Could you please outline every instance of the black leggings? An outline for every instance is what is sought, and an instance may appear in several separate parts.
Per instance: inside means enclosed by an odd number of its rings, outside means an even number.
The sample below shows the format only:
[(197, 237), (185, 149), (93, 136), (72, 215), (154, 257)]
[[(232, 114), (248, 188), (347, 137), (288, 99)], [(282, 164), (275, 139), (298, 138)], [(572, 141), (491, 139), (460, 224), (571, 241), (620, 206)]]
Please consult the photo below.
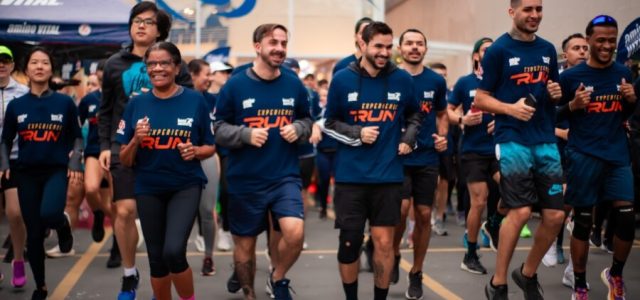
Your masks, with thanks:
[(189, 268), (186, 256), (187, 241), (197, 215), (202, 189), (202, 185), (193, 185), (178, 191), (154, 195), (138, 195), (136, 198), (138, 214), (140, 219), (147, 249), (151, 276), (157, 278), (164, 277), (172, 273), (181, 273)]
[(222, 227), (223, 231), (229, 231), (228, 208), (229, 197), (228, 193), (226, 175), (226, 170), (228, 161), (228, 157), (220, 155), (220, 176), (219, 197), (218, 197), (220, 208), (220, 214), (218, 215), (222, 220)]
[(63, 167), (35, 170), (21, 170), (12, 172), (9, 176), (15, 176), (17, 184), (20, 207), (27, 232), (27, 254), (37, 288), (45, 287), (45, 262), (44, 235), (47, 228), (57, 229), (61, 227), (65, 224), (64, 210), (66, 202), (67, 182), (67, 169)]

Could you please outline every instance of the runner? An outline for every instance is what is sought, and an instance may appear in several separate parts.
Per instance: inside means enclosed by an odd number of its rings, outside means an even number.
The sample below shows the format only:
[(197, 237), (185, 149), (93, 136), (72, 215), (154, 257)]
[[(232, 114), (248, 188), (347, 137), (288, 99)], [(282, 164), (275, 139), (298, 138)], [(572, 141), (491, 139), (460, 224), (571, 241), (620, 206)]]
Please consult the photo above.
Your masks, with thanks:
[(332, 71), (332, 75), (335, 75), (338, 71), (348, 67), (351, 63), (359, 60), (362, 56), (362, 52), (360, 48), (360, 44), (362, 40), (362, 32), (366, 26), (373, 22), (372, 18), (364, 17), (356, 21), (354, 38), (355, 42), (355, 46), (356, 50), (355, 53), (342, 59), (336, 63)]

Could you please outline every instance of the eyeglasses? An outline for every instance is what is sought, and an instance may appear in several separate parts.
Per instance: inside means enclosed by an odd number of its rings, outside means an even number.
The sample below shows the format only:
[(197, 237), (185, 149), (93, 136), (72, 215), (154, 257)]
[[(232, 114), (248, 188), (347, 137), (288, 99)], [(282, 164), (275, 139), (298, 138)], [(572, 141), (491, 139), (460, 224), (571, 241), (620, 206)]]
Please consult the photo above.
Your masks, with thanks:
[(600, 15), (591, 20), (591, 24), (592, 26), (606, 24), (610, 24), (617, 25), (617, 21), (612, 17), (607, 15)]
[(147, 69), (152, 69), (157, 66), (159, 66), (163, 69), (165, 69), (172, 65), (173, 62), (170, 60), (163, 60), (159, 61), (147, 61), (145, 62)]
[(134, 25), (139, 26), (144, 23), (146, 27), (147, 26), (155, 25), (158, 23), (153, 19), (148, 18), (146, 19), (136, 18), (133, 20), (133, 24), (136, 24)]
[(9, 64), (13, 63), (13, 59), (6, 57), (0, 57), (0, 64)]

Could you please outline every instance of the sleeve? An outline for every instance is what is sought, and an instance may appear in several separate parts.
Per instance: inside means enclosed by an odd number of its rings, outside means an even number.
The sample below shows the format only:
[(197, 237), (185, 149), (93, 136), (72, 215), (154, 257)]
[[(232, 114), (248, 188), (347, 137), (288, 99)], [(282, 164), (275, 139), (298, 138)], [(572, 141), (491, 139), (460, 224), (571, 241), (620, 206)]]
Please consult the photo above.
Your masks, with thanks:
[(14, 111), (14, 101), (10, 101), (5, 112), (4, 121), (2, 131), (2, 141), (8, 145), (10, 150), (17, 132), (17, 122), (16, 117)]
[(327, 108), (325, 111), (325, 116), (326, 120), (324, 124), (324, 133), (342, 143), (351, 146), (361, 146), (360, 133), (362, 129), (362, 126), (356, 125), (350, 125), (344, 121), (343, 116), (347, 108), (342, 104), (343, 100), (341, 96), (341, 91), (334, 77), (334, 79), (329, 88), (327, 103)]
[(209, 113), (208, 106), (205, 101), (204, 97), (200, 97), (201, 99), (198, 111), (200, 115), (199, 116), (200, 122), (201, 124), (200, 129), (200, 133), (201, 139), (199, 145), (215, 145), (213, 126), (213, 120)]
[[(405, 124), (405, 129), (401, 137), (401, 142), (407, 144), (411, 146), (415, 146), (417, 136), (423, 120), (424, 118), (424, 113), (420, 110), (418, 96), (415, 90), (415, 85), (411, 84), (412, 87), (407, 98), (404, 110)], [(445, 102), (447, 101), (442, 99), (446, 96), (446, 85), (443, 91), (439, 89), (438, 93), (442, 93), (441, 97), (436, 95), (436, 99), (440, 98)], [(446, 104), (444, 107), (446, 108)]]
[(232, 84), (227, 83), (222, 89), (218, 95), (215, 112), (214, 114), (215, 120), (213, 128), (216, 138), (216, 143), (221, 146), (232, 149), (237, 149), (242, 147), (246, 144), (250, 144), (251, 133), (251, 129), (243, 125), (235, 125), (235, 116), (234, 99), (231, 93)]
[(559, 67), (557, 59), (557, 53), (554, 47), (552, 45), (550, 46), (551, 58), (550, 70), (549, 79), (555, 82), (559, 82)]
[(458, 106), (462, 103), (463, 95), (463, 81), (461, 77), (456, 83), (454, 86), (453, 90), (449, 99), (447, 99), (448, 103), (452, 105), (457, 107)]
[[(447, 90), (446, 81), (442, 80), (438, 82), (438, 84), (434, 100), (434, 107), (436, 111), (441, 111), (446, 110), (447, 106)], [(453, 95), (452, 97), (448, 97), (450, 98), (454, 98)], [(420, 95), (415, 95), (418, 96)]]
[(75, 104), (71, 98), (68, 98), (68, 106), (66, 120), (66, 126), (68, 131), (68, 135), (74, 139), (78, 138), (82, 138), (81, 124), (78, 112), (78, 108)]
[[(636, 108), (638, 101), (639, 100), (637, 100), (633, 103), (629, 103), (628, 101), (624, 100), (622, 101), (623, 109), (623, 120), (626, 120), (630, 118), (633, 114)], [(631, 71), (627, 68), (625, 68), (624, 71), (623, 77), (627, 83), (633, 83), (633, 80)], [(638, 97), (637, 89), (634, 88), (634, 92), (636, 93), (636, 100)], [(621, 82), (622, 78), (620, 78)]]
[(193, 84), (192, 79), (189, 73), (186, 61), (183, 60), (180, 65), (180, 69), (179, 73), (176, 78), (175, 81), (178, 85), (184, 86), (189, 88), (193, 88)]
[(313, 101), (313, 93), (309, 92), (300, 81), (299, 86), (299, 92), (296, 100), (295, 117), (293, 124), (294, 127), (298, 136), (298, 142), (306, 144), (311, 134), (311, 128), (313, 124), (311, 117), (310, 107)]
[(124, 145), (128, 144), (131, 140), (135, 132), (135, 125), (133, 121), (133, 114), (135, 102), (135, 98), (130, 101), (127, 105), (120, 121), (119, 122), (118, 128), (116, 132), (116, 142), (120, 144), (120, 145)]
[(566, 72), (559, 76), (559, 83), (561, 88), (562, 94), (562, 98), (558, 103), (556, 107), (556, 124), (568, 120), (571, 113), (569, 107), (569, 103), (575, 95), (575, 91), (572, 87), (569, 79)]
[(100, 144), (100, 150), (109, 150), (111, 146), (111, 132), (113, 116), (116, 98), (117, 98), (115, 84), (111, 74), (112, 72), (112, 68), (107, 60), (107, 64), (104, 69), (102, 88), (102, 97), (100, 102), (98, 124), (98, 132)]
[(87, 106), (88, 98), (92, 95), (90, 94), (89, 94), (82, 98), (82, 99), (78, 107), (78, 113), (79, 117), (80, 125), (84, 124), (88, 117), (88, 104)]
[(499, 48), (494, 44), (487, 49), (481, 64), (483, 70), (482, 79), (479, 84), (479, 89), (492, 93), (496, 91), (498, 87), (500, 78), (502, 77), (502, 65), (501, 56), (499, 52)]

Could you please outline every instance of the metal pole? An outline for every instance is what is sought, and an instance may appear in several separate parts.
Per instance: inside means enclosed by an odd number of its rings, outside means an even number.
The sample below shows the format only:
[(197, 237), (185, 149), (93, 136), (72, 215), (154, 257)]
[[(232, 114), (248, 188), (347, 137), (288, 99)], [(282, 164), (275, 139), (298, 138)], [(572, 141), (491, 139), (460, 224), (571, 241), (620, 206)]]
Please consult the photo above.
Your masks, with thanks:
[(201, 48), (201, 1), (199, 0), (195, 0), (195, 42), (194, 57), (196, 58), (200, 58)]

